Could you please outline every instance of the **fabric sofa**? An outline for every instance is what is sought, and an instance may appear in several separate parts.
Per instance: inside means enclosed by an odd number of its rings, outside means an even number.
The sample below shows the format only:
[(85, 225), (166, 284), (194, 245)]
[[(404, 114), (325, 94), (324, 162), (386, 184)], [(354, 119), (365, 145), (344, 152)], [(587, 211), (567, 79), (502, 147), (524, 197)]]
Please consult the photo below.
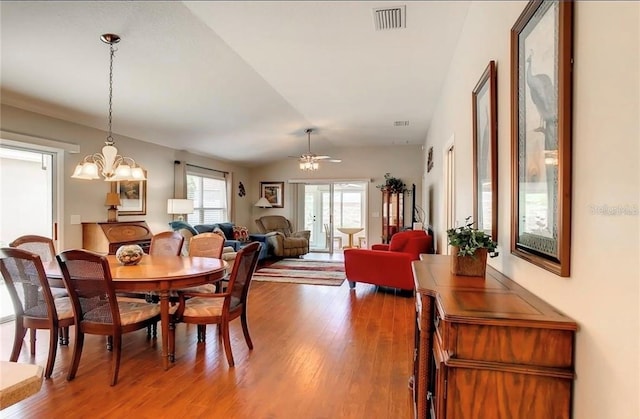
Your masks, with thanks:
[(261, 218), (254, 220), (260, 232), (265, 235), (268, 244), (272, 247), (274, 255), (278, 257), (296, 257), (304, 255), (309, 252), (310, 231), (306, 230), (294, 232), (291, 222), (283, 216), (277, 215), (259, 217)]
[(406, 290), (414, 290), (413, 273), (411, 263), (415, 260), (419, 260), (420, 253), (433, 253), (433, 237), (429, 235), (423, 230), (410, 230), (397, 233), (393, 235), (389, 244), (375, 244), (369, 249), (345, 249), (344, 254), (346, 278), (349, 282), (350, 288), (355, 288), (356, 282), (360, 282)]
[[(175, 231), (180, 231), (185, 237), (185, 243), (193, 236), (201, 233), (221, 231), (225, 237), (225, 241), (224, 246), (232, 248), (235, 253), (252, 241), (258, 241), (263, 243), (259, 256), (259, 260), (269, 257), (270, 253), (266, 238), (261, 234), (248, 234), (246, 228), (237, 228), (234, 223), (228, 222), (220, 223), (192, 225), (184, 221), (173, 221), (168, 224)], [(239, 240), (236, 232), (241, 231), (241, 235), (244, 240)]]

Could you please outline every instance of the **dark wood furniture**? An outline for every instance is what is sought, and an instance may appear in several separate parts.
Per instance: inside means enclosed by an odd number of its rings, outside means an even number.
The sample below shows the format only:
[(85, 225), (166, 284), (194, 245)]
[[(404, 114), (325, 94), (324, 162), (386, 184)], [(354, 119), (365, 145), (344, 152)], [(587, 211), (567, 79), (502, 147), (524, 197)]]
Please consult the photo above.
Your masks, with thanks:
[(141, 246), (146, 253), (148, 253), (153, 234), (145, 221), (130, 221), (126, 222), (94, 222), (82, 223), (83, 233), (83, 249), (101, 253), (115, 254), (119, 247), (126, 244), (136, 244)]
[(416, 320), (413, 386), (416, 417), (436, 419), (521, 418), (533, 419), (570, 418), (574, 375), (574, 346), (577, 323), (496, 270), (488, 266), (485, 278), (462, 277), (450, 274), (450, 256), (436, 255), (421, 255), (421, 261), (412, 262), (416, 289)]
[[(114, 287), (116, 292), (136, 292), (155, 291), (159, 294), (162, 334), (161, 332), (162, 343), (163, 365), (166, 371), (169, 366), (169, 360), (173, 361), (174, 355), (169, 352), (168, 342), (169, 328), (169, 296), (171, 292), (180, 289), (219, 281), (225, 277), (227, 264), (223, 260), (205, 257), (157, 256), (145, 255), (139, 264), (126, 266), (119, 263), (114, 255), (107, 256)], [(43, 264), (49, 283), (53, 286), (62, 286), (62, 274), (58, 263), (53, 261)]]
[(382, 189), (382, 241), (384, 244), (388, 244), (392, 236), (404, 227), (404, 193), (400, 192), (400, 193), (393, 192)]
[(9, 361), (14, 362), (18, 360), (27, 329), (31, 330), (30, 353), (32, 357), (36, 355), (36, 329), (49, 329), (49, 343), (48, 358), (44, 374), (45, 378), (49, 378), (52, 373), (57, 352), (58, 330), (65, 330), (68, 335), (69, 326), (75, 324), (71, 307), (63, 298), (56, 300), (51, 291), (40, 256), (29, 251), (18, 248), (5, 248), (0, 250), (0, 272), (4, 280), (15, 311), (15, 327), (13, 347)]
[(156, 304), (146, 302), (140, 299), (133, 301), (124, 301), (117, 298), (109, 264), (105, 256), (100, 255), (84, 250), (76, 249), (62, 252), (57, 257), (63, 276), (63, 280), (68, 291), (73, 308), (75, 323), (75, 343), (73, 353), (73, 360), (66, 379), (70, 381), (75, 378), (79, 365), (83, 348), (85, 334), (91, 334), (107, 336), (109, 343), (106, 348), (114, 351), (111, 369), (111, 386), (117, 385), (118, 376), (122, 351), (122, 334), (131, 332), (154, 325), (160, 318), (160, 307)]
[[(249, 349), (253, 349), (253, 344), (249, 332), (247, 318), (247, 298), (252, 279), (257, 265), (260, 248), (262, 244), (258, 242), (252, 242), (240, 250), (237, 254), (232, 271), (229, 277), (227, 289), (220, 293), (199, 293), (185, 290), (179, 293), (179, 305), (172, 319), (172, 323), (181, 322), (198, 325), (198, 342), (204, 342), (206, 337), (206, 324), (217, 324), (219, 328), (219, 333), (222, 339), (228, 363), (231, 368), (235, 365), (231, 347), (229, 328), (229, 321), (240, 317), (244, 337)], [(175, 344), (175, 327), (169, 327), (171, 353)]]

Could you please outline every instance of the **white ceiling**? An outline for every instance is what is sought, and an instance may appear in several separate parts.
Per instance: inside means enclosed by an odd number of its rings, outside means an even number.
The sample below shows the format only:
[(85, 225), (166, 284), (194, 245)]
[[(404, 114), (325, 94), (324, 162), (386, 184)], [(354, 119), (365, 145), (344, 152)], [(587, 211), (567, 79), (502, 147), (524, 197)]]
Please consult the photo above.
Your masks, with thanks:
[[(114, 62), (113, 133), (251, 166), (306, 152), (307, 146), (306, 127), (317, 129), (311, 136), (311, 150), (322, 155), (329, 148), (338, 159), (340, 147), (423, 143), (470, 1), (376, 2), (342, 1), (232, 1), (157, 2), (153, 1), (102, 2), (94, 1), (1, 1), (0, 6), (1, 30), (1, 103), (105, 130), (107, 125), (109, 47), (98, 39), (103, 32), (121, 35)], [(373, 20), (373, 8), (406, 4), (406, 29), (375, 31)], [(409, 126), (394, 127), (394, 121), (409, 120)]]

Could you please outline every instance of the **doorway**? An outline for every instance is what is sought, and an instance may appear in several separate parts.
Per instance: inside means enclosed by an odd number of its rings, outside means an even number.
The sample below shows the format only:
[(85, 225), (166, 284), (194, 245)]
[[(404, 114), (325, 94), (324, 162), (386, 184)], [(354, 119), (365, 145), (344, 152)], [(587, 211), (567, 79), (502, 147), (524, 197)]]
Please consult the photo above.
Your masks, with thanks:
[[(56, 188), (55, 183), (56, 153), (41, 151), (37, 149), (14, 147), (1, 144), (0, 149), (0, 194), (2, 198), (0, 205), (0, 247), (8, 247), (10, 242), (21, 235), (34, 234), (53, 238), (57, 249), (57, 237), (54, 204)], [(3, 280), (0, 276), (0, 322), (7, 321), (13, 318), (13, 306), (11, 302)]]
[(303, 192), (304, 207), (302, 212), (304, 229), (311, 231), (310, 246), (310, 252), (327, 253), (331, 254), (339, 252), (350, 245), (354, 247), (366, 246), (367, 230), (367, 182), (357, 181), (342, 181), (340, 182), (312, 183), (301, 185)]

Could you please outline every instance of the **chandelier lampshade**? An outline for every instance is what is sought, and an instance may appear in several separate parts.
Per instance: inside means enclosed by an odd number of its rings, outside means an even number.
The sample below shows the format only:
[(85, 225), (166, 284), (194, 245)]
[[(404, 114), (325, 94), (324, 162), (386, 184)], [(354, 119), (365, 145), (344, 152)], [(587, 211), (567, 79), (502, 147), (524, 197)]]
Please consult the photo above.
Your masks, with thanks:
[(105, 34), (100, 37), (103, 42), (110, 45), (109, 93), (108, 135), (101, 153), (96, 153), (86, 156), (76, 167), (71, 177), (76, 179), (93, 180), (100, 179), (101, 175), (105, 181), (142, 180), (146, 180), (144, 170), (134, 162), (133, 158), (121, 156), (114, 144), (112, 133), (112, 109), (113, 87), (113, 60), (115, 53), (114, 45), (120, 41), (120, 36), (113, 34)]

